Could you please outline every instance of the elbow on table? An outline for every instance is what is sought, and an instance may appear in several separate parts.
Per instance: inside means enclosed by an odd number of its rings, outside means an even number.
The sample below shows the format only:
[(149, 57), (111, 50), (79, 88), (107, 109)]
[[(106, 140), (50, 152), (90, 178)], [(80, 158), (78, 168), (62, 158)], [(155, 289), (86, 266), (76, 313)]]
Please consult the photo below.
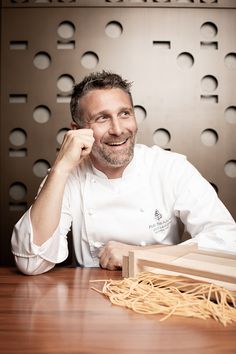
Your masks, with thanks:
[(30, 258), (15, 256), (15, 261), (16, 265), (20, 272), (26, 275), (39, 275), (48, 271), (54, 267), (55, 265), (56, 264), (43, 259), (42, 258), (40, 263), (39, 261), (32, 258)]

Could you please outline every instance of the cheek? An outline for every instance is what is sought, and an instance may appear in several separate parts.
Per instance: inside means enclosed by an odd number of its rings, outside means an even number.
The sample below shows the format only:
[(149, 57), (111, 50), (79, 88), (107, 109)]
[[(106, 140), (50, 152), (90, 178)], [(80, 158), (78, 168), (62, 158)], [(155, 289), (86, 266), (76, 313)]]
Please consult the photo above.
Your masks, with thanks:
[(106, 129), (105, 129), (102, 127), (94, 127), (93, 129), (92, 127), (93, 133), (93, 135), (96, 143), (100, 142), (105, 134), (106, 134)]
[(129, 123), (129, 127), (127, 127), (127, 129), (135, 133), (137, 132), (137, 124), (135, 120), (133, 120), (133, 121)]

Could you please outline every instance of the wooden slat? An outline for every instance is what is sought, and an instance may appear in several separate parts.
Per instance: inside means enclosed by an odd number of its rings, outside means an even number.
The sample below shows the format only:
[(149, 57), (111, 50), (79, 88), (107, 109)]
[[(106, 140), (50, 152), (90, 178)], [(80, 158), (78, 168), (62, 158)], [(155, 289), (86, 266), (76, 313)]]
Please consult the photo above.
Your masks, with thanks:
[(122, 269), (122, 277), (129, 277), (129, 257), (127, 256), (123, 256)]

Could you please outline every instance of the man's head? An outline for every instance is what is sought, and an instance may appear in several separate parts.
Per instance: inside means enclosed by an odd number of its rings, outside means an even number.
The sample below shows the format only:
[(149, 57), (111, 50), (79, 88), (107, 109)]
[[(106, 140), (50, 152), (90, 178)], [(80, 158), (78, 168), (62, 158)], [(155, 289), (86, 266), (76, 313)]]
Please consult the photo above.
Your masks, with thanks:
[(90, 155), (91, 160), (96, 168), (102, 171), (111, 178), (116, 178), (113, 176), (121, 176), (124, 169), (132, 159), (137, 129), (132, 99), (130, 92), (130, 88), (131, 84), (116, 74), (104, 72), (91, 74), (80, 83), (74, 87), (71, 104), (71, 111), (74, 122), (72, 125), (74, 129), (92, 129), (95, 140)]
[(75, 85), (72, 94), (70, 105), (71, 115), (74, 122), (81, 128), (85, 126), (87, 122), (84, 121), (83, 112), (80, 106), (80, 99), (89, 92), (93, 90), (105, 89), (118, 88), (122, 90), (128, 94), (130, 98), (130, 101), (133, 107), (132, 96), (130, 90), (132, 83), (125, 80), (118, 74), (105, 71), (101, 71), (103, 72), (98, 72), (92, 73), (84, 78), (81, 82)]

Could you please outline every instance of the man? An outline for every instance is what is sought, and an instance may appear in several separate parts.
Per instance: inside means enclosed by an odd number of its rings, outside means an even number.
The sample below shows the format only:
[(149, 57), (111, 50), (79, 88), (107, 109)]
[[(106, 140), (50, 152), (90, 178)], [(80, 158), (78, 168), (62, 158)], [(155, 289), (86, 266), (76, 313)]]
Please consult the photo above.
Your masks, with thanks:
[(199, 246), (231, 251), (236, 249), (236, 228), (234, 220), (218, 198), (213, 188), (182, 155), (165, 151), (156, 146), (151, 148), (135, 143), (137, 128), (130, 89), (131, 84), (116, 74), (104, 72), (91, 74), (74, 87), (71, 100), (72, 128), (65, 136), (61, 148), (48, 176), (41, 187), (35, 202), (15, 226), (12, 238), (12, 250), (20, 270), (27, 274), (37, 274), (50, 270), (55, 264), (64, 261), (68, 254), (67, 240), (66, 236), (72, 224), (73, 242), (77, 261), (82, 266), (100, 266), (111, 270), (122, 267), (122, 259), (131, 249), (157, 247), (161, 244), (176, 244), (180, 242), (179, 219), (184, 224), (186, 229)]

